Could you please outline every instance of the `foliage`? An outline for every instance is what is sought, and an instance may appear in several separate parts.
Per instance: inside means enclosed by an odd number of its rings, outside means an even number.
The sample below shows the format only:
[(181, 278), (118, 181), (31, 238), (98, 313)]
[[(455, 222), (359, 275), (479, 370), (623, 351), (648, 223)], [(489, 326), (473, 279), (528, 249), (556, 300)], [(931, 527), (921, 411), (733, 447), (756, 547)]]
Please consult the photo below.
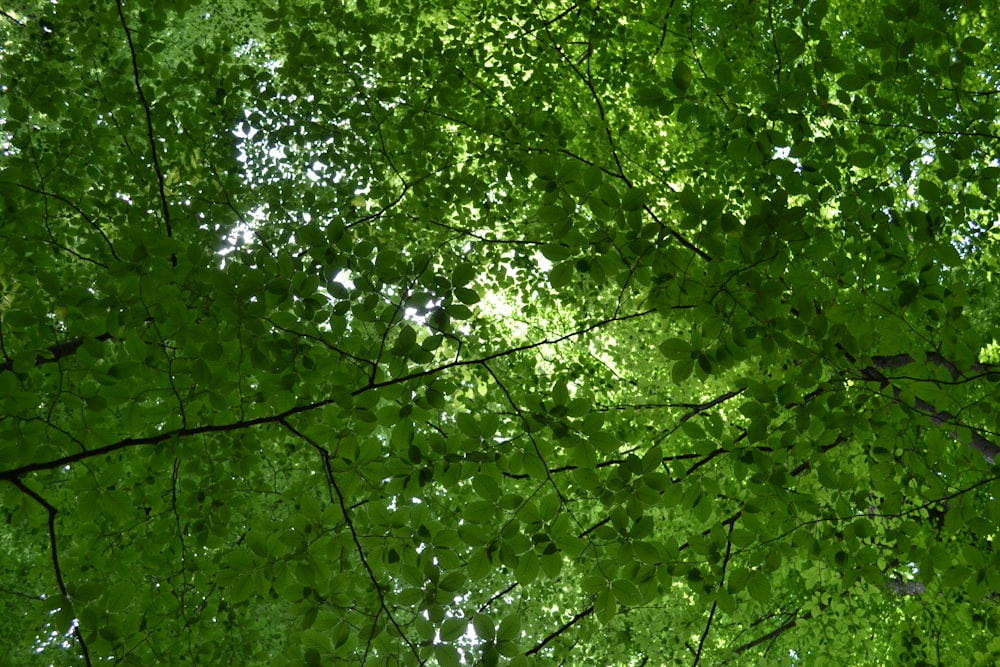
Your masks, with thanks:
[(398, 0), (42, 3), (28, 0), (3, 9), (0, 101), (0, 502), (3, 506), (0, 653), (7, 664), (802, 665), (996, 664), (1000, 552), (995, 551), (1000, 366), (994, 364), (998, 258), (998, 14), (979, 0), (688, 2), (502, 0), (425, 5)]

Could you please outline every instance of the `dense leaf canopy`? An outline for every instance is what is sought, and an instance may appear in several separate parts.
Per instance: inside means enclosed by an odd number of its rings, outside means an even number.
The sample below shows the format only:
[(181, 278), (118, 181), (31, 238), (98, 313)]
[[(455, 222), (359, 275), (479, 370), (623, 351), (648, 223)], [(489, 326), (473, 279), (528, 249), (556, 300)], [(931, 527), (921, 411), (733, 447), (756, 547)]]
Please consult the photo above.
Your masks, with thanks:
[(448, 0), (437, 4), (399, 0), (11, 1), (0, 17), (0, 661), (13, 665), (819, 665), (996, 664), (1000, 659), (1000, 550), (996, 550), (1000, 392), (997, 346), (1000, 14), (980, 0)]

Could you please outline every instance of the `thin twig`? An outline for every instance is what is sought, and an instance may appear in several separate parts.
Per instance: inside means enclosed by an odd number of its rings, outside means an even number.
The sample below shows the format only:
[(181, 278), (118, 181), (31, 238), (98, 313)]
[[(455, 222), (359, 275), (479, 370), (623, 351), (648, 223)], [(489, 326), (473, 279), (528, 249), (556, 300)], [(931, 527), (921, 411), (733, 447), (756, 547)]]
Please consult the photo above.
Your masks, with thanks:
[[(159, 198), (167, 236), (172, 237), (173, 235), (168, 204), (165, 191), (165, 179), (160, 162), (153, 125), (151, 109), (142, 87), (136, 51), (131, 34), (131, 30), (127, 24), (123, 9), (122, 0), (116, 0), (118, 14), (126, 36), (131, 58), (135, 85), (139, 99), (145, 115), (147, 135), (151, 151), (151, 159), (157, 179)], [(172, 265), (176, 266), (176, 255), (171, 256)]]
[(582, 619), (588, 616), (594, 612), (594, 606), (592, 605), (586, 609), (578, 613), (572, 618), (542, 640), (532, 648), (525, 652), (526, 657), (539, 652), (549, 643), (561, 635)]
[[(48, 517), (48, 528), (51, 558), (58, 587), (64, 599), (68, 601), (70, 597), (66, 588), (59, 560), (55, 524), (55, 520), (58, 510), (40, 495), (26, 486), (21, 479), (13, 479), (12, 484), (46, 510)], [(92, 665), (88, 649), (78, 625), (74, 623), (72, 631), (80, 647), (85, 663), (88, 667)]]

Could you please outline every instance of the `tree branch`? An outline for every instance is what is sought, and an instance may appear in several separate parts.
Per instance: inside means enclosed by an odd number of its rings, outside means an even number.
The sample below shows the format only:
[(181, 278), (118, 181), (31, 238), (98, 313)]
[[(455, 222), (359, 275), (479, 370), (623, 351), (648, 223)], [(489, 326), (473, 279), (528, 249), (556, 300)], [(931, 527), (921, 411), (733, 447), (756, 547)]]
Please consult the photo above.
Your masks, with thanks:
[(7, 12), (0, 9), (0, 14), (10, 21), (23, 28), (25, 24), (21, 21)]
[(809, 620), (812, 616), (811, 612), (808, 612), (799, 618), (794, 616), (777, 628), (768, 633), (742, 645), (734, 649), (732, 653), (741, 654), (761, 644), (776, 638), (796, 625), (799, 620)]
[[(20, 183), (15, 182), (14, 185), (22, 189), (44, 197), (54, 199), (64, 204), (70, 208), (83, 218), (85, 222), (99, 234), (109, 249), (114, 259), (121, 261), (115, 250), (113, 243), (104, 231), (97, 223), (94, 219), (85, 212), (76, 204), (64, 196), (41, 189), (36, 188)], [(106, 269), (108, 267), (104, 264), (95, 260), (90, 260)]]
[[(139, 99), (144, 111), (149, 145), (151, 150), (151, 159), (157, 179), (158, 192), (167, 236), (173, 237), (169, 208), (165, 192), (165, 179), (160, 162), (157, 147), (150, 106), (142, 87), (135, 46), (132, 39), (131, 30), (128, 26), (125, 18), (122, 0), (116, 0), (117, 9), (121, 24), (125, 33), (130, 53), (135, 85)], [(176, 255), (171, 255), (172, 265), (176, 266), (177, 262)]]
[[(710, 631), (718, 603), (716, 597), (713, 601), (704, 630), (700, 638), (696, 654), (691, 667), (697, 667), (702, 655), (704, 644)], [(726, 570), (731, 557), (732, 546), (731, 537), (735, 522), (729, 523), (729, 534), (727, 538), (726, 551), (722, 565), (722, 571), (717, 589), (721, 590), (725, 581)]]
[(594, 606), (592, 605), (586, 609), (578, 613), (571, 619), (565, 623), (556, 630), (542, 640), (532, 648), (526, 651), (524, 655), (529, 656), (537, 653), (549, 643), (561, 635), (582, 619), (588, 616), (594, 612)]
[[(875, 367), (885, 370), (901, 368), (914, 363), (922, 363), (908, 354), (896, 354), (898, 355), (878, 356), (872, 357), (872, 362)], [(964, 375), (955, 364), (936, 351), (925, 352), (925, 362), (946, 368), (953, 380), (957, 380)], [(1000, 368), (995, 364), (984, 364), (976, 363), (969, 369), (974, 373), (979, 374), (995, 372), (1000, 372)]]
[(498, 599), (510, 592), (519, 585), (516, 581), (508, 586), (508, 587), (492, 596), (489, 600), (479, 607), (478, 611), (483, 612), (494, 602)]
[(344, 517), (344, 521), (350, 532), (360, 560), (378, 596), (380, 607), (417, 660), (417, 664), (422, 665), (427, 664), (420, 656), (418, 649), (409, 639), (393, 615), (387, 603), (381, 586), (368, 560), (343, 495), (329, 466), (328, 451), (314, 440), (292, 426), (285, 420), (281, 420), (280, 424), (289, 431), (319, 451), (327, 453), (325, 457), (327, 480), (336, 495), (337, 502)]
[[(892, 382), (893, 378), (886, 376), (881, 370), (898, 368), (917, 362), (908, 353), (898, 355), (873, 357), (873, 365), (860, 370), (861, 379), (868, 382), (878, 382), (880, 392), (888, 388), (892, 390), (892, 400), (903, 406), (921, 413), (928, 417), (935, 426), (951, 425), (956, 428), (946, 431), (953, 439), (979, 452), (987, 463), (993, 466), (1000, 451), (1000, 446), (984, 436), (982, 430), (962, 424), (949, 412), (937, 409), (934, 405), (918, 396), (914, 396), (912, 406), (902, 400), (902, 390)], [(927, 352), (927, 362), (947, 368), (954, 381), (963, 376), (961, 371), (937, 352)], [(977, 365), (976, 369), (981, 372), (992, 372), (997, 369), (992, 365)], [(959, 427), (965, 427), (971, 431), (968, 438), (962, 436)], [(853, 363), (856, 359), (841, 348), (848, 360)]]
[[(211, 424), (194, 427), (185, 427), (148, 436), (123, 439), (107, 445), (44, 461), (31, 463), (0, 471), (0, 480), (12, 481), (32, 472), (55, 469), (131, 447), (157, 445), (174, 438), (229, 432), (263, 425), (279, 423), (295, 415), (316, 410), (338, 402), (334, 397), (290, 408), (281, 413), (223, 424)], [(553, 345), (583, 335), (608, 324), (645, 316), (656, 311), (648, 310), (622, 316), (605, 319), (553, 339), (545, 339), (487, 355), (476, 359), (458, 360), (381, 382), (369, 383), (351, 393), (353, 397), (370, 391), (403, 383), (465, 366), (481, 365), (488, 361), (549, 345)]]
[[(74, 354), (83, 344), (85, 337), (79, 338), (54, 344), (46, 348), (50, 355), (37, 355), (35, 361), (35, 366), (56, 362), (65, 357)], [(9, 371), (13, 370), (14, 363), (13, 358), (0, 364), (0, 372)], [(96, 337), (96, 340), (102, 342), (112, 339), (111, 333), (105, 333)]]
[[(67, 591), (59, 561), (57, 539), (56, 535), (55, 520), (58, 510), (40, 495), (29, 488), (19, 479), (14, 479), (11, 483), (47, 511), (49, 537), (51, 558), (54, 572), (58, 587), (63, 597), (67, 602), (71, 599)], [(89, 654), (89, 650), (77, 623), (73, 623), (72, 632), (80, 647), (85, 663), (88, 667), (92, 664)]]

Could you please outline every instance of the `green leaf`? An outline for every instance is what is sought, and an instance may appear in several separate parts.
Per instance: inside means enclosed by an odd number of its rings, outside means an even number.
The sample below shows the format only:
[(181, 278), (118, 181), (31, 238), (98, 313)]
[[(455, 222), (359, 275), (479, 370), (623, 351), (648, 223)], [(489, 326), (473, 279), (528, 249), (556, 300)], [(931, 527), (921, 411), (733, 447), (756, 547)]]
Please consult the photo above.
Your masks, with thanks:
[(0, 394), (9, 395), (13, 393), (17, 385), (16, 375), (10, 371), (0, 371)]
[(862, 168), (870, 167), (876, 161), (876, 156), (874, 153), (867, 151), (855, 151), (848, 156), (848, 162), (854, 166)]
[(962, 585), (971, 574), (970, 570), (966, 566), (956, 565), (949, 568), (942, 573), (942, 584), (947, 587), (957, 587)]
[(641, 209), (645, 203), (645, 194), (642, 189), (633, 187), (627, 190), (625, 194), (622, 198), (621, 204), (623, 209), (627, 211), (635, 211)]
[(768, 577), (758, 570), (750, 573), (746, 583), (746, 587), (751, 597), (757, 601), (763, 603), (769, 602), (772, 594), (771, 587), (771, 583)]
[(855, 73), (849, 73), (842, 76), (837, 80), (837, 84), (842, 90), (849, 91), (855, 91), (865, 86), (868, 82), (867, 78)]
[(793, 30), (784, 26), (779, 26), (775, 31), (774, 35), (780, 49), (784, 52), (783, 56), (785, 60), (791, 61), (799, 57), (805, 50), (805, 45), (803, 39)]
[(688, 341), (677, 338), (671, 338), (660, 343), (659, 348), (663, 355), (669, 359), (673, 359), (678, 360), (690, 358), (694, 353), (694, 348)]
[(549, 224), (555, 224), (560, 223), (568, 219), (569, 215), (568, 211), (560, 206), (546, 205), (539, 208), (538, 215), (541, 222)]
[(491, 475), (479, 474), (474, 477), (472, 481), (473, 487), (478, 495), (486, 500), (493, 502), (499, 499), (501, 494), (500, 486), (496, 478)]
[(610, 588), (605, 588), (596, 595), (594, 606), (595, 613), (599, 621), (603, 624), (608, 624), (616, 616), (617, 610), (616, 599)]
[(686, 92), (689, 88), (693, 80), (692, 73), (689, 66), (683, 61), (676, 62), (676, 64), (672, 72), (672, 80), (674, 84), (682, 92)]
[(617, 601), (623, 606), (636, 606), (642, 604), (642, 596), (635, 584), (628, 580), (624, 579), (617, 579), (612, 582), (611, 588)]
[(549, 281), (553, 289), (560, 289), (569, 285), (573, 279), (575, 272), (574, 262), (566, 261), (555, 265), (549, 273)]
[(639, 541), (633, 544), (636, 555), (642, 562), (649, 564), (658, 564), (662, 559), (659, 550), (655, 545), (649, 542)]
[(497, 641), (518, 641), (521, 635), (522, 621), (519, 614), (510, 614), (502, 619), (497, 634)]
[(557, 169), (555, 161), (548, 154), (542, 153), (535, 153), (531, 158), (531, 170), (538, 176), (543, 179), (555, 180)]
[(453, 592), (458, 591), (464, 587), (468, 579), (465, 573), (458, 571), (448, 573), (439, 583), (437, 587), (441, 590), (449, 592)]
[(465, 286), (474, 280), (478, 273), (476, 266), (474, 264), (466, 262), (459, 262), (452, 272), (450, 280), (451, 285), (456, 288)]
[(471, 305), (478, 303), (480, 300), (479, 294), (474, 290), (470, 288), (460, 287), (456, 287), (454, 291), (457, 298), (464, 304)]
[(493, 620), (489, 615), (482, 613), (478, 613), (473, 616), (473, 627), (479, 640), (486, 642), (492, 642), (495, 637), (495, 625)]
[(536, 579), (540, 568), (540, 563), (538, 558), (534, 551), (529, 551), (521, 555), (514, 572), (515, 578), (520, 585), (528, 585)]
[(691, 374), (694, 367), (694, 359), (688, 358), (676, 362), (673, 366), (671, 372), (671, 379), (674, 384), (682, 384)]
[(436, 644), (434, 647), (434, 656), (438, 663), (442, 667), (458, 667), (462, 664), (461, 655), (456, 647), (450, 644)]
[(440, 638), (442, 642), (450, 643), (453, 642), (466, 633), (468, 626), (468, 619), (462, 618), (456, 618), (452, 617), (445, 620), (442, 625), (440, 631)]
[(986, 46), (986, 42), (975, 36), (967, 36), (961, 43), (960, 49), (966, 53), (973, 54), (979, 53)]
[(735, 567), (730, 570), (726, 581), (728, 590), (733, 596), (747, 588), (748, 582), (751, 574), (750, 570), (744, 567)]
[(932, 181), (927, 179), (921, 179), (918, 188), (920, 195), (930, 202), (935, 202), (941, 199), (943, 195), (943, 192), (939, 185)]

